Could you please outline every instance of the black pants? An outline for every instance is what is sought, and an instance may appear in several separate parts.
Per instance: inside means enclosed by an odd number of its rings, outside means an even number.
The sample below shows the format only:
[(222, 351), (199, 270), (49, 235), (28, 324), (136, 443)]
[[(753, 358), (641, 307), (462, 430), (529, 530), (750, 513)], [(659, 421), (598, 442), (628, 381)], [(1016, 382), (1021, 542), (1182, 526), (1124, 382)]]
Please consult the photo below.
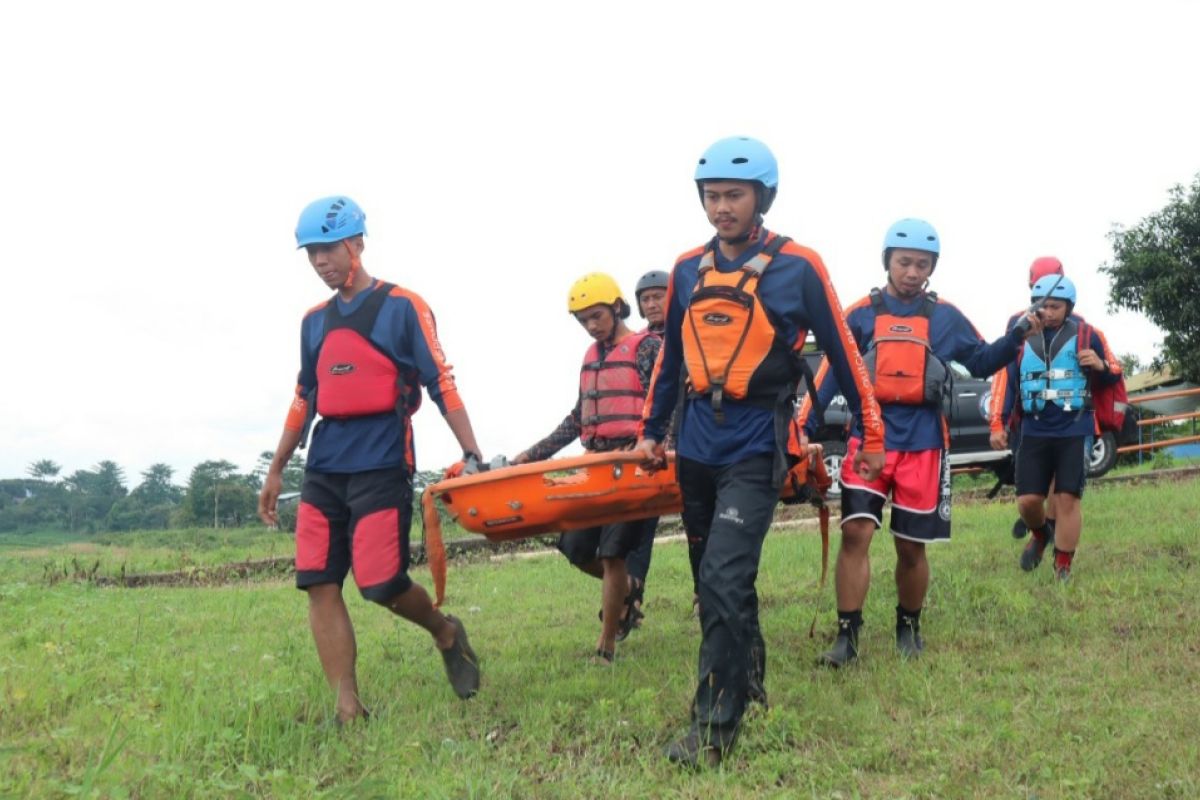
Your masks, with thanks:
[(751, 676), (765, 678), (766, 650), (759, 625), (756, 580), (763, 541), (772, 520), (779, 492), (772, 484), (773, 456), (768, 454), (716, 468), (680, 457), (678, 470), (683, 499), (683, 520), (689, 536), (703, 541), (703, 552), (699, 572), (699, 585), (702, 638), (699, 656), (698, 683), (692, 707), (692, 725), (703, 741), (722, 748), (731, 745), (746, 707)]
[(636, 547), (626, 557), (626, 566), (629, 576), (644, 585), (649, 571), (655, 535), (658, 522), (658, 518), (652, 518), (642, 521), (643, 527), (641, 538)]

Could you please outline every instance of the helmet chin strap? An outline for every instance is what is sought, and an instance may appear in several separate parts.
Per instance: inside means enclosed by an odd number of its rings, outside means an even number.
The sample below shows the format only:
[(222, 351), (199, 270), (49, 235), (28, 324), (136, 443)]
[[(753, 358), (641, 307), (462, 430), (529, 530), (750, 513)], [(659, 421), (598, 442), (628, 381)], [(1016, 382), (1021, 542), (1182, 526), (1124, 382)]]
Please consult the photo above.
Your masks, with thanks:
[[(892, 280), (889, 269), (887, 278), (887, 282), (894, 290), (896, 296), (902, 298), (906, 297), (901, 288)], [(920, 290), (913, 295), (916, 296), (922, 295), (927, 291), (929, 284), (929, 280), (927, 279), (922, 285)]]
[(359, 269), (361, 269), (361, 260), (348, 243), (348, 240), (341, 240), (350, 257), (351, 264), (351, 268), (344, 283), (342, 288), (350, 288), (353, 284), (354, 279)]
[(620, 325), (620, 319), (618, 311), (619, 304), (615, 303), (608, 306), (610, 311), (612, 322), (612, 328), (608, 336), (603, 343), (607, 346), (611, 346), (615, 344)]
[(717, 237), (723, 242), (730, 245), (738, 245), (756, 239), (761, 232), (763, 220), (762, 214), (755, 213), (755, 223), (743, 234), (739, 236), (730, 238), (723, 238)]

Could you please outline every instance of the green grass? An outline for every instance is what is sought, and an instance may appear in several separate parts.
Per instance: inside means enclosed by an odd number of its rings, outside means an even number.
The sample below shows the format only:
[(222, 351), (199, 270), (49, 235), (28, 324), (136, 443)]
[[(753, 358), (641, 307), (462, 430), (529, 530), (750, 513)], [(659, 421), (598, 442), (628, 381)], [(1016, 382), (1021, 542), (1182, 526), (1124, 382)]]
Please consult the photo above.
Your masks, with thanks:
[[(1056, 586), (1046, 563), (1034, 575), (1019, 572), (1009, 503), (956, 507), (954, 543), (931, 548), (933, 580), (923, 624), (928, 655), (917, 663), (900, 663), (892, 647), (894, 555), (885, 535), (876, 540), (860, 667), (833, 673), (811, 665), (832, 634), (832, 590), (816, 595), (819, 537), (790, 528), (768, 536), (759, 582), (772, 708), (749, 716), (737, 750), (717, 772), (693, 774), (676, 770), (661, 757), (662, 746), (685, 730), (699, 638), (690, 610), (690, 579), (683, 545), (660, 545), (651, 571), (645, 625), (620, 648), (615, 668), (592, 666), (587, 659), (597, 633), (598, 586), (553, 557), (451, 566), (448, 609), (464, 618), (485, 671), (482, 694), (466, 704), (453, 697), (427, 635), (351, 595), (360, 653), (359, 677), (373, 720), (341, 732), (328, 724), (333, 707), (309, 635), (303, 596), (281, 581), (200, 589), (109, 589), (68, 581), (45, 586), (43, 563), (66, 556), (73, 544), (4, 550), (0, 593), (0, 797), (810, 797), (1195, 797), (1200, 792), (1200, 623), (1196, 618), (1200, 581), (1194, 521), (1200, 513), (1200, 483), (1093, 488), (1084, 501), (1085, 527), (1072, 585)], [(199, 531), (187, 546), (195, 559), (264, 551), (269, 545), (255, 536), (199, 543)], [(149, 564), (168, 557), (172, 536), (145, 536), (122, 557)], [(820, 609), (819, 637), (806, 636), (811, 615)]]

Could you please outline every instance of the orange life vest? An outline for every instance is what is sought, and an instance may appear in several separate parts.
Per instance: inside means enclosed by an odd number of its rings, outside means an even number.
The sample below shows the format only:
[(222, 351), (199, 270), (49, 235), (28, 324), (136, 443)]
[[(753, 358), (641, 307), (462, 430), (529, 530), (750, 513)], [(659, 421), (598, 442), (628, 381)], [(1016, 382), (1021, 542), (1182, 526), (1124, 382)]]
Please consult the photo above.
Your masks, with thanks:
[(646, 396), (646, 388), (639, 378), (636, 360), (637, 350), (649, 332), (643, 331), (627, 336), (611, 348), (604, 358), (600, 358), (599, 343), (593, 343), (586, 353), (580, 374), (581, 430), (581, 442), (591, 450), (596, 439), (636, 439)]
[(863, 357), (878, 401), (882, 404), (937, 405), (942, 403), (948, 376), (947, 368), (932, 351), (929, 330), (931, 317), (937, 302), (937, 295), (932, 292), (927, 293), (918, 313), (908, 316), (898, 316), (891, 313), (885, 305), (881, 291), (877, 288), (871, 290), (870, 301), (876, 317), (872, 342)]
[(725, 419), (720, 405), (725, 397), (774, 409), (784, 389), (795, 384), (799, 374), (791, 349), (778, 336), (757, 293), (759, 281), (773, 259), (790, 239), (783, 236), (774, 236), (761, 251), (736, 270), (722, 273), (716, 269), (713, 245), (701, 257), (697, 282), (689, 302), (682, 332), (683, 353), (692, 393), (709, 397), (718, 423)]

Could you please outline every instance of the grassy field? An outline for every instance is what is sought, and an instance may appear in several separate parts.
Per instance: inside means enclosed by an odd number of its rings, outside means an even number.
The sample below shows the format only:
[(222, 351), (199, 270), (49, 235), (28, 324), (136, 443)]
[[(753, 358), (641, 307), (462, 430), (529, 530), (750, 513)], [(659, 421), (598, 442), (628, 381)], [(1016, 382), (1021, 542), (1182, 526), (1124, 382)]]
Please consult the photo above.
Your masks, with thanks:
[[(482, 694), (465, 704), (453, 697), (428, 637), (354, 596), (350, 605), (359, 633), (359, 676), (372, 720), (342, 731), (329, 723), (333, 707), (311, 644), (303, 596), (281, 580), (203, 588), (112, 589), (71, 579), (72, 565), (156, 569), (285, 554), (291, 540), (281, 534), (191, 531), (78, 541), (0, 539), (0, 797), (704, 797), (1200, 797), (1200, 574), (1196, 546), (1200, 482), (1093, 488), (1085, 500), (1085, 531), (1071, 585), (1056, 586), (1046, 563), (1033, 575), (1018, 571), (1010, 504), (958, 506), (954, 543), (932, 549), (933, 581), (924, 621), (928, 655), (920, 662), (900, 663), (892, 646), (894, 557), (885, 536), (876, 542), (861, 665), (839, 674), (812, 666), (834, 628), (832, 589), (816, 594), (820, 540), (807, 528), (778, 529), (768, 537), (759, 581), (772, 707), (748, 717), (738, 748), (717, 772), (691, 774), (665, 763), (661, 748), (685, 729), (700, 636), (690, 611), (690, 580), (683, 546), (660, 544), (651, 570), (646, 622), (619, 651), (613, 668), (587, 663), (597, 630), (598, 583), (572, 571), (557, 556), (451, 565), (448, 610), (464, 617), (485, 672)], [(806, 635), (815, 610), (821, 611), (818, 637)]]

